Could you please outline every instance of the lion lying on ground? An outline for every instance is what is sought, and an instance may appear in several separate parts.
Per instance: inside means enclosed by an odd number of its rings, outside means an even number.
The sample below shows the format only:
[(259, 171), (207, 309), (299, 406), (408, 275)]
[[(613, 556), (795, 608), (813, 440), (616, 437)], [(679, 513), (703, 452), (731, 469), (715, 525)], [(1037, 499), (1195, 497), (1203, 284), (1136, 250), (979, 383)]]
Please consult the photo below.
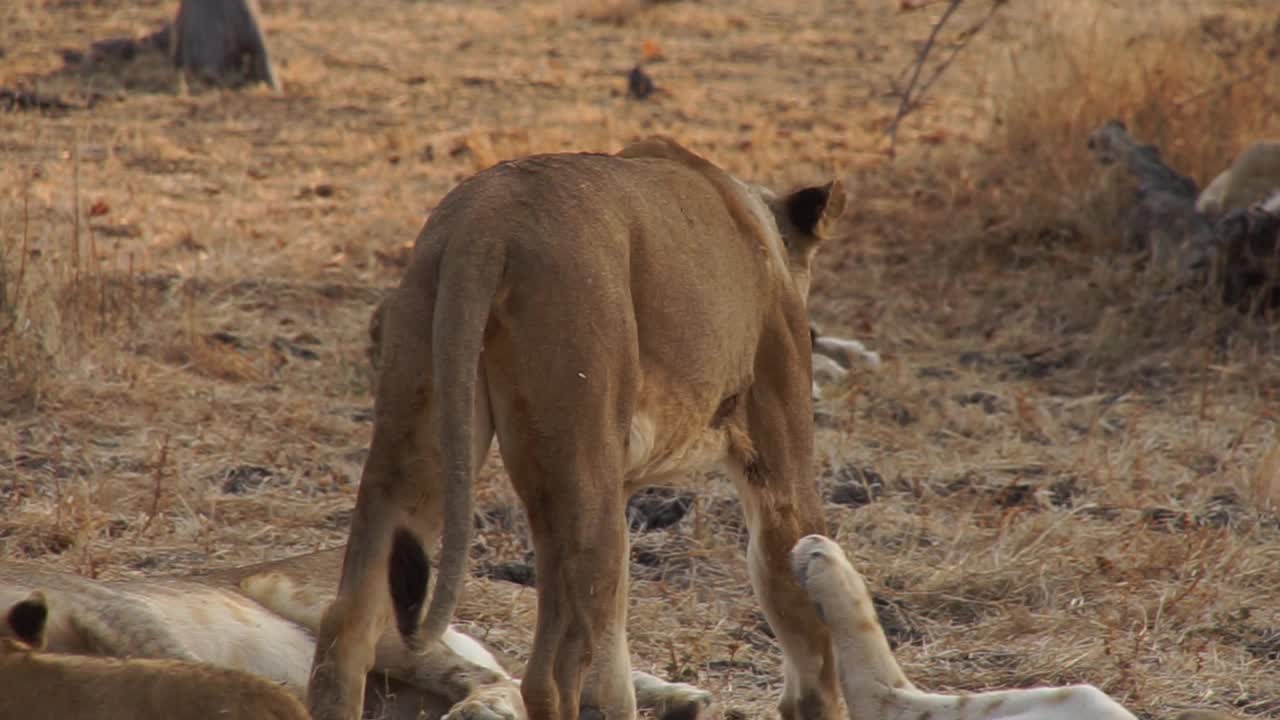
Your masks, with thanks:
[(16, 604), (0, 606), (0, 717), (9, 720), (167, 720), (178, 717), (200, 720), (308, 720), (308, 715), (299, 699), (266, 679), (244, 672), (181, 660), (125, 659), (44, 653), (49, 608), (45, 596), (37, 590)]
[(1196, 210), (1204, 214), (1219, 215), (1260, 202), (1266, 201), (1280, 191), (1280, 140), (1261, 140), (1250, 145), (1236, 157), (1231, 166), (1224, 170), (1201, 192), (1196, 201)]
[[(496, 435), (509, 476), (528, 513), (536, 555), (538, 614), (532, 651), (520, 689), (534, 720), (575, 720), (583, 707), (612, 720), (629, 720), (637, 713), (626, 633), (628, 595), (626, 497), (640, 486), (683, 479), (692, 472), (720, 463), (734, 481), (750, 528), (749, 568), (752, 585), (784, 654), (785, 682), (779, 709), (784, 720), (836, 720), (839, 695), (828, 633), (790, 573), (789, 550), (802, 535), (823, 531), (822, 506), (813, 474), (812, 350), (807, 314), (810, 265), (821, 239), (832, 234), (846, 202), (839, 181), (779, 195), (741, 181), (668, 139), (651, 137), (614, 154), (555, 154), (503, 162), (464, 181), (441, 200), (426, 223), (400, 286), (388, 294), (371, 325), (378, 369), (373, 435), (358, 494), (337, 598), (322, 618), (307, 703), (316, 720), (355, 720), (378, 641), (393, 616), (409, 643), (429, 647), (439, 640), (456, 607), (471, 538), (474, 475)], [(443, 536), (437, 579), (423, 622), (429, 572), (426, 553)], [(389, 557), (396, 571), (389, 589), (384, 572)]]
[[(152, 658), (179, 661), (183, 667), (200, 660), (211, 674), (223, 667), (263, 677), (302, 697), (315, 647), (314, 632), (336, 585), (343, 550), (338, 548), (256, 565), (211, 572), (194, 576), (101, 582), (30, 563), (0, 561), (0, 615), (26, 601), (34, 591), (48, 598), (49, 609), (43, 632), (47, 659), (65, 653), (123, 658)], [(452, 716), (520, 720), (525, 717), (517, 682), (509, 676), (491, 652), (470, 637), (449, 629), (442, 643), (421, 656), (410, 655), (393, 632), (378, 642), (377, 657), (364, 706), (366, 717), (406, 720), (418, 718), (421, 711), (433, 718), (452, 708)], [(710, 704), (711, 694), (682, 683), (669, 683), (637, 671), (632, 677), (639, 703), (659, 717), (695, 720)], [(180, 679), (165, 698), (184, 698), (189, 683)], [(10, 675), (0, 672), (0, 707), (8, 693)], [(156, 678), (173, 677), (174, 673), (160, 670)], [(68, 712), (66, 718), (91, 717)]]
[[(1135, 716), (1093, 685), (1035, 688), (956, 695), (922, 692), (908, 680), (892, 653), (874, 609), (871, 596), (861, 575), (855, 570), (838, 544), (822, 535), (810, 535), (797, 542), (791, 554), (794, 572), (825, 622), (832, 630), (841, 682), (850, 720), (1136, 720)], [(1232, 720), (1229, 716), (1215, 711), (1193, 710), (1180, 714), (1177, 720)]]

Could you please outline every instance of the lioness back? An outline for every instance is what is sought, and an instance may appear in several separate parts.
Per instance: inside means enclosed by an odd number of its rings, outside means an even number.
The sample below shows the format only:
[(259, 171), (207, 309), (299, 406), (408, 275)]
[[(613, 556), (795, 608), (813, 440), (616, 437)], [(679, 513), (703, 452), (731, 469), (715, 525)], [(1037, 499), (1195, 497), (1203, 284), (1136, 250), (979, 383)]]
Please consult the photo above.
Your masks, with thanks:
[[(467, 179), (440, 201), (418, 239), (415, 260), (401, 286), (425, 289), (429, 295), (444, 259), (475, 243), (502, 245), (503, 279), (486, 336), (486, 355), (499, 351), (487, 344), (491, 331), (514, 329), (540, 341), (540, 346), (519, 348), (523, 357), (534, 358), (569, 337), (590, 336), (602, 358), (638, 354), (635, 365), (643, 370), (641, 406), (658, 400), (716, 405), (726, 394), (749, 383), (754, 357), (746, 352), (709, 366), (696, 359), (719, 357), (725, 348), (756, 348), (769, 314), (779, 310), (780, 282), (789, 282), (787, 262), (776, 241), (779, 232), (764, 201), (739, 182), (681, 147), (650, 139), (615, 155), (589, 154), (540, 155), (502, 163)], [(690, 388), (705, 388), (706, 397), (685, 398)]]
[[(541, 391), (567, 398), (581, 392), (635, 398), (620, 417), (599, 421), (617, 423), (627, 435), (626, 481), (657, 478), (715, 460), (727, 451), (750, 457), (737, 416), (715, 432), (705, 432), (707, 421), (753, 383), (761, 345), (780, 349), (787, 340), (761, 340), (767, 328), (808, 328), (802, 293), (796, 292), (768, 192), (739, 181), (673, 142), (651, 137), (612, 155), (586, 153), (541, 155), (501, 163), (466, 180), (442, 199), (417, 240), (414, 260), (400, 288), (414, 297), (440, 297), (445, 275), (501, 263), (501, 276), (484, 331), (484, 353), (490, 387), (521, 386), (520, 378), (539, 377), (543, 386), (520, 400), (538, 406)], [(433, 322), (425, 311), (399, 314), (435, 333), (455, 320), (437, 312)], [(400, 344), (423, 328), (378, 328), (384, 343)], [(544, 363), (553, 354), (579, 358), (573, 363)], [(416, 377), (381, 381), (411, 388)], [(547, 432), (532, 419), (525, 421), (529, 434)]]

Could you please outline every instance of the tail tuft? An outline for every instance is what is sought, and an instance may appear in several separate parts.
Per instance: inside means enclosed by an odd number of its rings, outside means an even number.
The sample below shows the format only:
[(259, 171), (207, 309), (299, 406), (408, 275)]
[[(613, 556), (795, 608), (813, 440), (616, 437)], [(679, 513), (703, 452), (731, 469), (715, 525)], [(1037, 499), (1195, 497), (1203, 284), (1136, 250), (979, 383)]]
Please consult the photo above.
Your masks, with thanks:
[(421, 543), (413, 533), (402, 527), (396, 529), (393, 536), (388, 569), (389, 587), (398, 629), (406, 644), (414, 646), (427, 593), (431, 570), (429, 559)]

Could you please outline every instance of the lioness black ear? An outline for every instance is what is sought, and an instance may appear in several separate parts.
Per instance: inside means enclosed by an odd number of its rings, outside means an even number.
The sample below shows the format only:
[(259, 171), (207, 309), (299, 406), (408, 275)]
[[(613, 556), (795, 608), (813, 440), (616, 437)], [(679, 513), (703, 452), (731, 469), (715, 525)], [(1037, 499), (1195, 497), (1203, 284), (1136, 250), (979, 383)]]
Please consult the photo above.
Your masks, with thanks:
[(829, 231), (843, 212), (845, 204), (845, 194), (840, 180), (834, 180), (824, 185), (804, 188), (791, 193), (786, 199), (787, 218), (798, 231), (811, 235), (822, 235)]
[(7, 619), (9, 626), (16, 637), (23, 642), (37, 649), (43, 648), (44, 642), (44, 634), (48, 612), (46, 601), (42, 593), (34, 592), (31, 596), (15, 605), (10, 609)]

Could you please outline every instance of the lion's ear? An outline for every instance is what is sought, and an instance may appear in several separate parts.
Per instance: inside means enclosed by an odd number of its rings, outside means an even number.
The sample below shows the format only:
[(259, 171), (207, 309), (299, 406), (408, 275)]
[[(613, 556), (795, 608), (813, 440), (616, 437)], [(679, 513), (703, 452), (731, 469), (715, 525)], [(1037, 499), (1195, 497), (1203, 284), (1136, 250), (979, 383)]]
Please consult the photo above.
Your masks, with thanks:
[(840, 180), (833, 180), (825, 185), (804, 188), (794, 191), (783, 199), (786, 216), (793, 228), (801, 233), (819, 238), (827, 237), (831, 235), (846, 206), (846, 193)]
[(9, 631), (17, 639), (35, 649), (43, 649), (45, 642), (45, 632), (48, 613), (47, 603), (43, 593), (35, 591), (28, 598), (12, 606), (8, 612), (6, 619)]

